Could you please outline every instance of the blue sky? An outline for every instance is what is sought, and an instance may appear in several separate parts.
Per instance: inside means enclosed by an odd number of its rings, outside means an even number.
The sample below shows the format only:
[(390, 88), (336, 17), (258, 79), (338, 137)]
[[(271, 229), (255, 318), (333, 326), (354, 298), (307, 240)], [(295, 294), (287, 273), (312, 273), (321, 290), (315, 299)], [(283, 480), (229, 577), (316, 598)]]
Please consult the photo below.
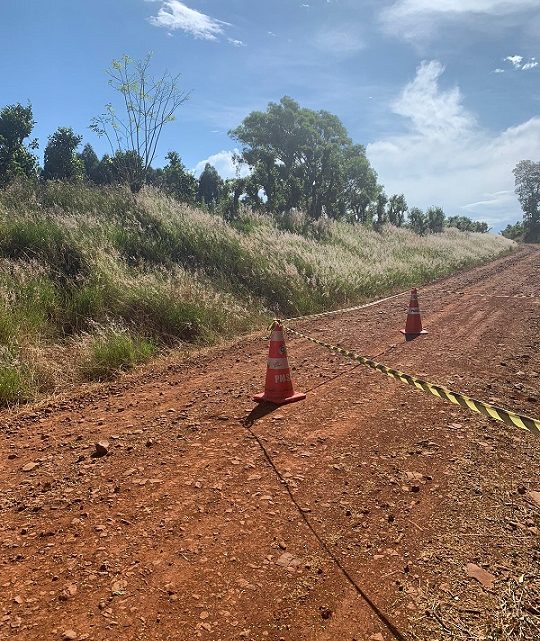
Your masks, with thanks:
[(126, 53), (138, 59), (153, 51), (153, 71), (181, 73), (184, 87), (192, 91), (190, 101), (180, 108), (176, 122), (164, 129), (158, 166), (169, 149), (178, 151), (188, 167), (195, 170), (209, 159), (225, 177), (235, 173), (230, 156), (236, 146), (226, 133), (249, 113), (288, 94), (309, 108), (330, 110), (342, 119), (354, 141), (366, 145), (368, 155), (388, 193), (404, 193), (411, 206), (442, 205), (448, 214), (463, 214), (488, 221), (496, 229), (522, 216), (513, 192), (512, 169), (520, 159), (540, 160), (540, 0), (184, 0), (0, 0), (1, 83), (0, 106), (31, 100), (37, 125), (34, 132), (43, 151), (48, 136), (59, 126), (71, 126), (101, 154), (109, 150), (88, 128), (90, 121), (114, 96), (104, 72), (112, 60)]

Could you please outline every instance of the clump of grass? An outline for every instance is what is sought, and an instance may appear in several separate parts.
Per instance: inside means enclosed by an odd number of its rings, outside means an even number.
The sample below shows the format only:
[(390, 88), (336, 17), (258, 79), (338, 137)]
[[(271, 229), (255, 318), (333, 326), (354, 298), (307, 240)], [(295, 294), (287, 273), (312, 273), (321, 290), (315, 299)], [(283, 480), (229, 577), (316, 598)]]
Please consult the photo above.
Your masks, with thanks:
[(141, 336), (133, 335), (126, 331), (115, 327), (110, 327), (101, 331), (90, 340), (88, 352), (81, 365), (81, 372), (85, 380), (92, 381), (108, 380), (115, 377), (119, 372), (131, 369), (136, 365), (147, 361), (156, 354), (157, 348), (155, 344)]
[(0, 365), (0, 406), (8, 406), (20, 403), (31, 398), (32, 394), (27, 382), (21, 371), (12, 366)]

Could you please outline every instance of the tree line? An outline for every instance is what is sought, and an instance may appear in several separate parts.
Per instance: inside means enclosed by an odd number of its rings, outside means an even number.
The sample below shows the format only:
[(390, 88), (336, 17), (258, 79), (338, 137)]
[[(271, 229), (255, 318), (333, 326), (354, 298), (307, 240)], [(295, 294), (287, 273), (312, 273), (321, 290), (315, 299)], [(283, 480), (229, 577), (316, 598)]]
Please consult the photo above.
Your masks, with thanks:
[(513, 225), (509, 225), (502, 231), (502, 235), (515, 240), (534, 243), (540, 242), (540, 161), (536, 162), (529, 160), (523, 160), (518, 163), (513, 171), (515, 179), (515, 191), (522, 208), (523, 214), (523, 220)]
[(353, 143), (340, 119), (327, 111), (315, 111), (301, 106), (290, 97), (284, 97), (277, 103), (270, 103), (265, 111), (253, 111), (229, 135), (242, 148), (234, 158), (237, 167), (247, 167), (246, 176), (223, 180), (213, 166), (207, 164), (198, 179), (186, 169), (177, 151), (169, 151), (163, 168), (152, 167), (164, 126), (173, 120), (176, 111), (190, 96), (179, 87), (179, 76), (173, 77), (166, 73), (154, 79), (149, 72), (150, 56), (138, 62), (126, 57), (114, 62), (108, 72), (110, 85), (121, 97), (122, 108), (117, 112), (110, 103), (102, 115), (93, 119), (90, 128), (109, 142), (110, 152), (99, 158), (89, 143), (79, 151), (83, 138), (69, 127), (60, 127), (48, 139), (41, 168), (34, 153), (39, 144), (30, 138), (35, 123), (31, 105), (9, 105), (0, 110), (0, 188), (20, 177), (43, 181), (54, 180), (85, 181), (97, 185), (126, 184), (135, 194), (145, 185), (155, 186), (182, 202), (202, 205), (229, 218), (237, 216), (242, 206), (268, 215), (297, 210), (305, 212), (312, 221), (324, 218), (362, 223), (380, 229), (386, 224), (408, 227), (419, 234), (440, 233), (446, 225), (465, 231), (488, 232), (488, 225), (462, 216), (446, 217), (442, 208), (433, 206), (424, 211), (416, 207), (409, 207), (403, 194), (387, 195), (367, 157), (364, 146)]

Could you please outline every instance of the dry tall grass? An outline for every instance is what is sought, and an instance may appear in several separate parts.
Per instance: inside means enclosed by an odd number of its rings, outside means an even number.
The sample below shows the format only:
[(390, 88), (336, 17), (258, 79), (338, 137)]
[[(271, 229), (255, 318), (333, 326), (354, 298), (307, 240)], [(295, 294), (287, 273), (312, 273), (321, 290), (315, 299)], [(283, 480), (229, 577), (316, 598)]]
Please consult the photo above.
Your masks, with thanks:
[(272, 218), (245, 212), (231, 224), (209, 213), (183, 205), (149, 189), (135, 198), (123, 188), (99, 189), (78, 184), (50, 183), (43, 185), (18, 184), (0, 193), (0, 404), (11, 404), (92, 377), (103, 378), (152, 356), (159, 348), (183, 343), (208, 344), (262, 325), (272, 314), (299, 315), (355, 304), (406, 286), (420, 284), (470, 265), (484, 262), (512, 249), (513, 243), (501, 237), (448, 230), (442, 234), (420, 237), (405, 229), (386, 228), (381, 234), (361, 226), (325, 220), (311, 223), (299, 212)]

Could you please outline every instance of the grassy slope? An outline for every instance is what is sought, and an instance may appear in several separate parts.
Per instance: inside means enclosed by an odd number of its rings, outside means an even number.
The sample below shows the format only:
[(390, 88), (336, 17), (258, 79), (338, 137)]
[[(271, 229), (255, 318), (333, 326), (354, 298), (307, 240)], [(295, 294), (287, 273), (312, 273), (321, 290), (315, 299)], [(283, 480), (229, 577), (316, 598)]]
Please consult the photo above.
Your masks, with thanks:
[(484, 262), (512, 248), (513, 242), (490, 235), (466, 234), (453, 230), (421, 238), (406, 230), (389, 228), (380, 234), (357, 225), (324, 221), (310, 223), (299, 213), (274, 219), (245, 214), (232, 224), (149, 191), (135, 199), (123, 189), (96, 189), (83, 186), (51, 183), (44, 187), (16, 186), (0, 193), (0, 404), (14, 403), (83, 380), (108, 378), (118, 370), (148, 359), (164, 346), (182, 343), (207, 344), (263, 325), (271, 314), (290, 316), (350, 305), (412, 285), (417, 285), (468, 266)]

